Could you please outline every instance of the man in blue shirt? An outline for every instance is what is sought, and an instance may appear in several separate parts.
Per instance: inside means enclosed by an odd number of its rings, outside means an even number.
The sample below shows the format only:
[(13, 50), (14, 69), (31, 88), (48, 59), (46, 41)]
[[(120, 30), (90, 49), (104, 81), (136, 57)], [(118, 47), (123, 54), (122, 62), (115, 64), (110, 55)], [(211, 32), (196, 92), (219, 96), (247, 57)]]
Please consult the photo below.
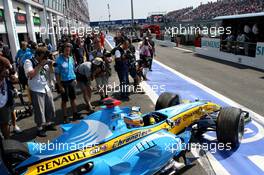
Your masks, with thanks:
[(48, 49), (48, 51), (53, 52), (54, 50), (52, 44), (51, 44), (49, 39), (45, 39), (45, 43)]
[(26, 88), (28, 81), (27, 83), (27, 79), (24, 72), (24, 64), (27, 59), (32, 59), (33, 55), (31, 50), (32, 49), (28, 48), (28, 43), (23, 41), (22, 43), (21, 41), (21, 48), (17, 53), (17, 54), (15, 58), (16, 63), (18, 72), (18, 75), (19, 81), (23, 88), (24, 89)]
[(17, 65), (24, 64), (25, 60), (27, 59), (31, 59), (32, 58), (32, 54), (30, 48), (27, 47), (28, 43), (27, 45), (27, 42), (21, 42), (21, 48), (17, 53), (16, 58), (15, 56), (16, 63)]
[(57, 58), (55, 66), (55, 72), (58, 85), (59, 89), (59, 93), (61, 93), (62, 101), (62, 102), (61, 106), (63, 111), (64, 117), (64, 122), (68, 124), (69, 121), (67, 113), (67, 102), (69, 98), (71, 100), (70, 101), (73, 113), (73, 120), (77, 120), (82, 118), (77, 114), (76, 99), (76, 94), (75, 89), (77, 84), (75, 72), (74, 73), (75, 68), (75, 64), (74, 60), (72, 56), (70, 56), (71, 54), (72, 45), (68, 43), (64, 45), (63, 53)]

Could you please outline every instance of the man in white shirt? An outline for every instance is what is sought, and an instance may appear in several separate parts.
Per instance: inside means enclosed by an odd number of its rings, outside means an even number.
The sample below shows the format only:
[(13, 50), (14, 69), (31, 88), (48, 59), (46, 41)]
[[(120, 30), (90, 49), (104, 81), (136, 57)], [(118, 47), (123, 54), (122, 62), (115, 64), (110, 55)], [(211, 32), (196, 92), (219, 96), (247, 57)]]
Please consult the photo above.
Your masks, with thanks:
[(47, 74), (47, 72), (51, 63), (46, 59), (48, 51), (46, 47), (42, 47), (37, 49), (35, 54), (35, 58), (26, 60), (24, 66), (25, 73), (28, 79), (28, 83), (31, 93), (32, 102), (34, 113), (35, 118), (35, 122), (37, 125), (38, 130), (37, 135), (40, 137), (45, 137), (46, 135), (46, 131), (49, 130), (53, 131), (56, 130), (55, 125), (51, 122), (55, 117), (55, 108), (53, 100), (53, 96), (51, 90), (48, 85)]

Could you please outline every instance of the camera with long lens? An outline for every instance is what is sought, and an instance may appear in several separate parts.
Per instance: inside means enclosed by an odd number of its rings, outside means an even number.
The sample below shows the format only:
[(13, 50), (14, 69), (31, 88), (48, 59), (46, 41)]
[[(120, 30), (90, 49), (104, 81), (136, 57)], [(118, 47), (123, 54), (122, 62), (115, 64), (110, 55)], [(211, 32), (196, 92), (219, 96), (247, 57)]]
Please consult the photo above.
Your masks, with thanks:
[(53, 54), (49, 51), (46, 51), (44, 58), (46, 60), (50, 61), (50, 62), (54, 60), (53, 58)]
[(52, 53), (53, 52), (47, 51), (46, 52), (44, 58), (44, 59), (48, 61), (47, 64), (52, 64), (53, 67), (56, 67), (57, 65), (57, 64), (52, 62), (54, 62), (54, 57)]
[(126, 54), (125, 55), (126, 59), (127, 58), (129, 65), (130, 68), (136, 67), (136, 58), (134, 52), (130, 50), (127, 50)]

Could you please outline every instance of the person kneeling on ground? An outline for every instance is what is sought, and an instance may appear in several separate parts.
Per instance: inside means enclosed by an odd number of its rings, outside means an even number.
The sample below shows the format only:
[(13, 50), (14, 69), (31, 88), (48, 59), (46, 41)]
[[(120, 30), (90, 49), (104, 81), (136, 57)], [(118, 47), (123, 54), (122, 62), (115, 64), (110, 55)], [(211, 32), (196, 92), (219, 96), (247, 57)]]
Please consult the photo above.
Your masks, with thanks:
[(88, 112), (93, 112), (94, 106), (91, 105), (91, 92), (92, 94), (91, 86), (92, 66), (91, 62), (85, 62), (76, 67), (76, 70), (75, 70), (78, 83), (83, 93), (83, 97), (85, 102), (86, 103)]
[(51, 64), (48, 60), (47, 55), (48, 51), (46, 47), (41, 47), (36, 50), (35, 57), (31, 59), (27, 59), (25, 62), (24, 67), (25, 73), (28, 79), (28, 84), (29, 86), (32, 99), (33, 110), (34, 112), (35, 122), (37, 126), (38, 131), (36, 136), (43, 137), (47, 136), (46, 133), (47, 130), (53, 131), (57, 131), (56, 130), (55, 124), (50, 121), (54, 120), (55, 116), (55, 106), (53, 100), (53, 96), (51, 90), (48, 85), (47, 77), (47, 73), (51, 65)]

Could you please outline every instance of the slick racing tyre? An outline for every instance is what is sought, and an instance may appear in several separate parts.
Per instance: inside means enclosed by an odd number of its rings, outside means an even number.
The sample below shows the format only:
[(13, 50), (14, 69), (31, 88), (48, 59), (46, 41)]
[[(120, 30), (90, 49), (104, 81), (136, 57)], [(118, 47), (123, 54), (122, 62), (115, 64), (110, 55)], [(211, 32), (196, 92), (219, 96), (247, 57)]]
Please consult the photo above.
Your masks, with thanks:
[(15, 173), (14, 170), (14, 169), (16, 166), (30, 157), (30, 153), (29, 153), (28, 149), (25, 144), (19, 142), (14, 140), (2, 140), (2, 153), (3, 159), (6, 165), (10, 172)]
[(227, 146), (232, 146), (230, 147), (235, 148), (239, 147), (240, 144), (242, 140), (244, 133), (244, 121), (245, 119), (243, 114), (242, 116), (242, 110), (237, 108), (229, 107), (228, 107), (220, 110), (217, 120), (216, 127), (217, 138), (219, 143), (223, 143)]
[(176, 94), (167, 92), (165, 92), (161, 94), (158, 99), (156, 103), (155, 109), (156, 111), (159, 110), (167, 108), (173, 106), (179, 105), (180, 103), (180, 96)]

